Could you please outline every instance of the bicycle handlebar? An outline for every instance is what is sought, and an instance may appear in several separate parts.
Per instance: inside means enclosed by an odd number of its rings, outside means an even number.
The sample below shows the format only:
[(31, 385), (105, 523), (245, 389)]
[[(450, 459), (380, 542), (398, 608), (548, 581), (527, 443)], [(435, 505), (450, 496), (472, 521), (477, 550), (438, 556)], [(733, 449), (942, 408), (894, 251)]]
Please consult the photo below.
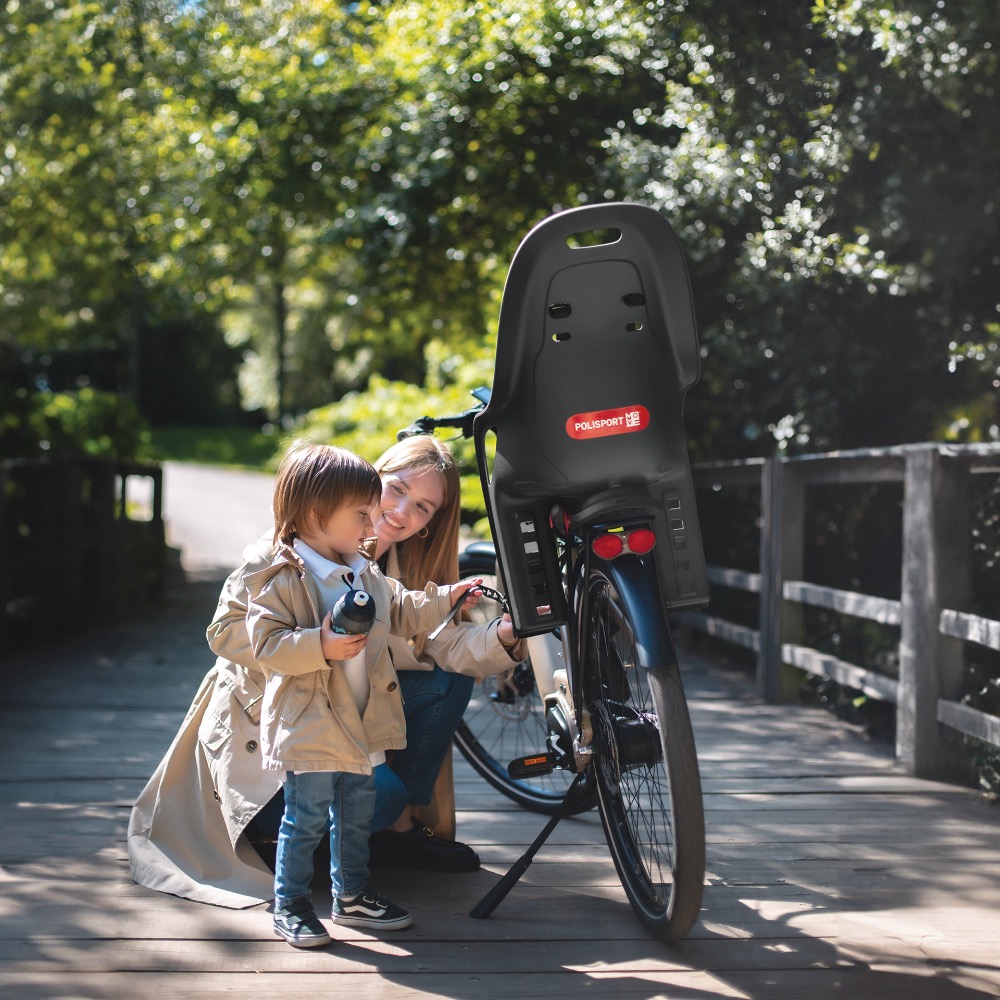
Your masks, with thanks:
[(420, 417), (407, 427), (397, 432), (397, 440), (400, 441), (413, 436), (432, 433), (437, 428), (451, 427), (460, 430), (463, 438), (471, 438), (473, 434), (473, 422), (476, 415), (483, 409), (482, 405), (477, 405), (453, 416), (439, 417), (424, 416)]

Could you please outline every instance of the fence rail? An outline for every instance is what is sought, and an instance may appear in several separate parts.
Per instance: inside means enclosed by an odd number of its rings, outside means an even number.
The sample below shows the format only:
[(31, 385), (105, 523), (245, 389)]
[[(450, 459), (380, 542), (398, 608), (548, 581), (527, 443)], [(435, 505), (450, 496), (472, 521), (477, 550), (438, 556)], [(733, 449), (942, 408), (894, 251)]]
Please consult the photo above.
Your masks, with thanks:
[[(831, 679), (896, 707), (896, 756), (912, 774), (931, 777), (947, 772), (946, 729), (954, 730), (1000, 748), (1000, 718), (957, 700), (963, 675), (966, 643), (1000, 651), (1000, 621), (968, 612), (971, 572), (970, 477), (1000, 475), (1000, 446), (923, 444), (815, 455), (700, 464), (693, 470), (698, 491), (742, 487), (759, 492), (759, 573), (712, 565), (708, 571), (712, 585), (758, 595), (757, 628), (710, 613), (679, 615), (684, 626), (752, 651), (756, 658), (756, 682), (761, 694), (775, 702), (790, 697), (796, 677), (788, 667)], [(902, 483), (902, 557), (899, 600), (825, 586), (804, 579), (805, 524), (811, 486), (872, 483)], [(849, 662), (803, 644), (803, 608), (814, 607), (900, 629), (897, 679), (868, 665)], [(702, 519), (706, 531), (719, 530), (709, 519)]]
[[(125, 610), (156, 598), (161, 593), (165, 566), (165, 543), (162, 513), (162, 467), (101, 459), (29, 460), (0, 461), (0, 654), (41, 635), (49, 639), (63, 631), (113, 619)], [(144, 490), (131, 488), (144, 479)]]

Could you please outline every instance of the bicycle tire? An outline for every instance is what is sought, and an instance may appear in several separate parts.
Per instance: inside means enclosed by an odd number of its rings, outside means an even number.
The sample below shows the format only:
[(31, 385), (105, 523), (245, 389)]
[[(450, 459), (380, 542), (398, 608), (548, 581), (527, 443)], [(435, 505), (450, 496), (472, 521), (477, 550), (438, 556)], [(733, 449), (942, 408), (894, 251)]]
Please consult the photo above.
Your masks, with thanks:
[[(486, 678), (476, 684), (468, 707), (454, 735), (454, 743), (475, 771), (504, 796), (526, 809), (545, 815), (553, 815), (561, 805), (574, 775), (562, 769), (527, 779), (512, 779), (506, 768), (512, 759), (546, 750), (548, 730), (543, 703), (536, 686), (530, 659), (513, 666), (510, 672)], [(495, 558), (483, 552), (463, 552), (460, 556), (460, 577), (481, 577), (485, 585), (498, 590)], [(485, 622), (495, 618), (503, 612), (497, 604), (484, 599), (471, 611), (473, 618)], [(592, 794), (577, 795), (567, 814), (573, 815), (593, 809), (595, 802)]]
[(705, 831), (701, 785), (692, 727), (677, 662), (649, 663), (646, 643), (636, 644), (632, 613), (608, 576), (593, 568), (586, 583), (587, 591), (584, 693), (593, 731), (595, 791), (606, 839), (624, 890), (635, 912), (653, 936), (666, 942), (684, 937), (696, 923), (701, 909), (705, 866)]

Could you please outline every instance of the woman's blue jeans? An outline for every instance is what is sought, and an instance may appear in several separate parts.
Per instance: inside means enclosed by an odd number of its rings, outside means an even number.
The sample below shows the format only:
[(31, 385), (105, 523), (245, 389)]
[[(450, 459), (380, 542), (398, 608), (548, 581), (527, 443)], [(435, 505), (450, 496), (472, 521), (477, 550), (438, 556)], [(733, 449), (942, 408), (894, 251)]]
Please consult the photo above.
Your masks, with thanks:
[(398, 671), (407, 725), (407, 747), (393, 755), (391, 767), (407, 790), (407, 804), (414, 806), (427, 805), (431, 800), (435, 782), (445, 755), (449, 751), (453, 736), (469, 703), (474, 685), (474, 678), (441, 669), (436, 666), (431, 670)]
[(335, 772), (287, 772), (284, 781), (284, 812), (279, 829), (275, 869), (275, 889), (276, 905), (286, 904), (295, 897), (308, 896), (313, 875), (313, 852), (329, 830), (331, 884), (334, 897), (352, 897), (368, 886), (369, 837), (375, 802), (375, 788), (372, 776)]

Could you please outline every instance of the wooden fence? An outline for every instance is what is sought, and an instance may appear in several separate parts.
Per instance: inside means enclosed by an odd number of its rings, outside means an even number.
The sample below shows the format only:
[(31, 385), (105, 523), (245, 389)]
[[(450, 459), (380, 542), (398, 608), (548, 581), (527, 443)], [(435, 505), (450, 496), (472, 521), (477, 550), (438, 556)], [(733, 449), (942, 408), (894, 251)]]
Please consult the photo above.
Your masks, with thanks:
[[(161, 594), (165, 565), (165, 542), (162, 515), (162, 467), (97, 459), (7, 460), (0, 462), (0, 653), (38, 637), (50, 639), (88, 624), (110, 621), (132, 607), (141, 607)], [(130, 489), (140, 479), (147, 479), (143, 489)]]
[[(967, 643), (1000, 652), (1000, 620), (969, 612), (973, 526), (970, 522), (970, 486), (973, 478), (1000, 474), (1000, 446), (917, 445), (770, 459), (709, 463), (695, 466), (695, 481), (700, 493), (736, 487), (755, 492), (760, 503), (744, 505), (745, 517), (758, 520), (758, 564), (755, 571), (710, 564), (713, 593), (726, 589), (757, 595), (757, 627), (719, 616), (711, 603), (706, 614), (682, 614), (682, 625), (752, 651), (755, 658), (758, 690), (772, 702), (789, 698), (797, 677), (792, 668), (831, 679), (896, 707), (896, 756), (912, 774), (927, 777), (942, 776), (948, 771), (947, 730), (954, 730), (1000, 748), (1000, 718), (959, 701)], [(902, 485), (900, 599), (895, 599), (826, 586), (804, 579), (805, 524), (812, 486), (895, 482)], [(803, 611), (810, 606), (899, 629), (898, 677), (871, 664), (849, 662), (803, 644)], [(703, 533), (728, 528), (702, 515)]]

